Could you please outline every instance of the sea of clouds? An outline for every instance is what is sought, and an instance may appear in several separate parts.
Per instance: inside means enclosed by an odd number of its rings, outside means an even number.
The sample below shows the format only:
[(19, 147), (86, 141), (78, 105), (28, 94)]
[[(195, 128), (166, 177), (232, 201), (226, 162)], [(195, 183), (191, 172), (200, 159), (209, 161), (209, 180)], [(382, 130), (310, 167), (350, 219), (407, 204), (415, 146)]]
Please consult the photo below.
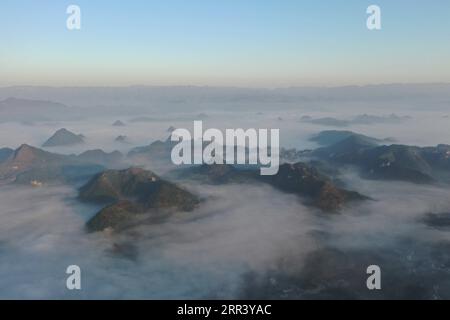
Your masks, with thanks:
[[(20, 186), (0, 186), (0, 298), (50, 299), (205, 298), (267, 297), (272, 298), (322, 298), (337, 297), (344, 291), (350, 298), (404, 297), (414, 291), (413, 298), (450, 298), (450, 259), (447, 254), (450, 234), (447, 230), (430, 228), (422, 220), (428, 212), (450, 212), (450, 191), (444, 186), (422, 186), (405, 183), (361, 180), (355, 172), (347, 171), (341, 177), (348, 188), (369, 196), (374, 200), (349, 206), (338, 214), (326, 214), (303, 205), (298, 197), (281, 193), (268, 186), (241, 185), (205, 186), (187, 182), (185, 187), (207, 200), (198, 209), (189, 213), (178, 213), (166, 220), (152, 225), (145, 224), (121, 234), (100, 233), (88, 234), (83, 226), (100, 208), (83, 204), (76, 199), (77, 190), (69, 186), (35, 188)], [(393, 138), (399, 143), (424, 146), (450, 142), (450, 120), (443, 108), (403, 108), (399, 112), (389, 101), (374, 108), (374, 103), (347, 104), (328, 102), (300, 102), (295, 106), (260, 111), (204, 109), (204, 128), (280, 128), (281, 146), (302, 149), (315, 148), (309, 137), (323, 130), (337, 129), (350, 130), (379, 138)], [(54, 152), (68, 154), (100, 148), (106, 151), (118, 150), (124, 153), (136, 147), (169, 137), (168, 126), (191, 129), (197, 113), (178, 111), (133, 115), (127, 113), (92, 117), (67, 121), (39, 122), (0, 122), (0, 147), (16, 148), (24, 143), (39, 147), (58, 129), (63, 127), (87, 137), (84, 145), (45, 149)], [(350, 119), (359, 114), (389, 115), (394, 109), (399, 116), (406, 115), (412, 118), (400, 124), (380, 123), (336, 128), (300, 122), (302, 116)], [(370, 264), (380, 264), (387, 272), (384, 292), (372, 297), (365, 287), (365, 269)], [(82, 291), (66, 290), (66, 267), (73, 264), (80, 265), (82, 272)], [(127, 135), (130, 144), (120, 144), (113, 140), (119, 135)], [(155, 117), (155, 121), (137, 122), (132, 120), (142, 116)], [(115, 120), (124, 121), (126, 127), (112, 127)], [(310, 269), (316, 270), (317, 279), (311, 276)], [(320, 254), (334, 249), (338, 254)]]

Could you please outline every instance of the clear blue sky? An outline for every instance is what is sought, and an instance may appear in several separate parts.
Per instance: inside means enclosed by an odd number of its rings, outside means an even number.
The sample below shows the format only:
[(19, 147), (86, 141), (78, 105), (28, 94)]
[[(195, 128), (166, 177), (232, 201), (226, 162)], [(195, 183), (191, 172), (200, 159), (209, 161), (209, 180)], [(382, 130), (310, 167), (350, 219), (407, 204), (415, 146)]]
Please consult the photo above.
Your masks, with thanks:
[[(0, 0), (0, 86), (18, 85), (209, 85), (278, 87), (282, 86), (359, 84), (405, 82), (450, 82), (450, 1), (446, 0), (245, 0), (135, 0), (126, 1), (111, 0)], [(382, 10), (382, 31), (369, 32), (366, 28), (366, 8), (371, 4), (378, 4)], [(66, 7), (71, 4), (80, 5), (82, 13), (82, 31), (68, 31), (66, 27)]]

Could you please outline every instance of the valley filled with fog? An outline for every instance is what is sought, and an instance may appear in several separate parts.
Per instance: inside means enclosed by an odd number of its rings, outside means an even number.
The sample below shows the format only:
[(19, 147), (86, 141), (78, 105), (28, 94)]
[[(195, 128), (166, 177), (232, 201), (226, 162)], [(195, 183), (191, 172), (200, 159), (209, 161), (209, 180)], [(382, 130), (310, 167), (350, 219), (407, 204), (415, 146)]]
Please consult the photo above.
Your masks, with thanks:
[[(248, 298), (281, 299), (345, 298), (358, 299), (402, 298), (435, 299), (450, 298), (450, 194), (447, 161), (450, 151), (424, 148), (450, 144), (450, 85), (387, 85), (368, 87), (276, 89), (271, 90), (222, 88), (126, 88), (114, 89), (14, 87), (0, 89), (0, 149), (5, 148), (6, 157), (0, 158), (0, 207), (0, 298), (49, 299), (161, 299)], [(312, 190), (291, 188), (284, 180), (262, 181), (234, 172), (218, 182), (206, 183), (213, 175), (209, 172), (193, 175), (181, 175), (166, 156), (135, 148), (149, 146), (156, 141), (167, 142), (171, 127), (192, 129), (194, 120), (202, 120), (204, 128), (280, 129), (280, 147), (308, 152), (293, 159), (281, 158), (282, 163), (308, 163), (307, 171), (315, 180), (333, 186), (340, 202), (333, 210), (325, 211)], [(186, 189), (196, 200), (192, 210), (172, 210), (162, 217), (140, 216), (122, 228), (88, 231), (86, 225), (105, 205), (80, 199), (80, 189), (104, 170), (125, 170), (137, 165), (168, 181), (175, 192)], [(363, 135), (364, 140), (350, 140), (360, 149), (338, 150), (336, 145), (312, 138), (325, 131), (349, 133)], [(82, 143), (42, 147), (61, 128), (81, 137)], [(82, 271), (82, 291), (66, 290), (66, 267), (78, 264)], [(383, 291), (368, 291), (366, 268), (378, 264), (382, 270)], [(102, 161), (93, 156), (88, 160), (104, 169), (89, 168), (80, 175), (79, 164), (87, 165), (83, 152), (100, 149)], [(401, 176), (391, 171), (377, 171), (377, 165), (387, 159), (386, 167), (397, 161), (417, 161), (409, 165), (396, 164)], [(76, 169), (76, 176), (60, 178), (61, 162)], [(20, 174), (12, 174), (11, 167), (29, 165)], [(400, 145), (402, 150), (378, 151), (385, 146)], [(346, 191), (356, 191), (361, 197), (354, 201)], [(110, 160), (110, 152), (120, 151), (120, 159)], [(340, 152), (344, 155), (338, 161), (333, 157)], [(162, 199), (170, 203), (170, 193)], [(313, 159), (325, 164), (315, 165)]]

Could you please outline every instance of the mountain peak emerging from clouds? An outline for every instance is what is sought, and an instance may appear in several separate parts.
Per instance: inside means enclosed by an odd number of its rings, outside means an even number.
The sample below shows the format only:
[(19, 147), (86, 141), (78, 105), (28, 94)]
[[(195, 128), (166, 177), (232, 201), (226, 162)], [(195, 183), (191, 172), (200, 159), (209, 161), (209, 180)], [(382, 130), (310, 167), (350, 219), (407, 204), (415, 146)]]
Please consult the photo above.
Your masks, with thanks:
[(84, 142), (84, 136), (80, 134), (78, 135), (64, 128), (63, 128), (61, 129), (60, 129), (51, 137), (43, 144), (43, 147), (47, 147), (66, 146), (82, 143)]
[(199, 200), (196, 196), (172, 183), (164, 180), (152, 172), (137, 167), (133, 167), (125, 170), (108, 170), (97, 175), (81, 188), (79, 196), (81, 200), (91, 202), (110, 204), (102, 210), (88, 222), (87, 226), (90, 231), (101, 231), (108, 228), (120, 228), (131, 222), (137, 215), (147, 213), (151, 211), (155, 214), (162, 210), (174, 210), (189, 211), (199, 204)]

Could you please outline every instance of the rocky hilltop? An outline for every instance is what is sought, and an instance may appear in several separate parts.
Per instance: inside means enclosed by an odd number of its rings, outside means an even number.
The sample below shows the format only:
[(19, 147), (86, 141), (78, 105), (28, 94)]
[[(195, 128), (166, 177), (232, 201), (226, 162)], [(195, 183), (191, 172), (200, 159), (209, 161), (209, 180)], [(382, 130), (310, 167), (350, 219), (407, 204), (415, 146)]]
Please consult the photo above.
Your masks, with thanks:
[(229, 165), (204, 165), (180, 170), (176, 175), (182, 179), (192, 179), (213, 184), (242, 183), (251, 183), (255, 184), (262, 183), (268, 184), (283, 192), (295, 194), (302, 198), (305, 204), (311, 205), (319, 208), (325, 211), (337, 211), (351, 201), (358, 200), (364, 200), (368, 198), (356, 192), (346, 190), (336, 186), (329, 177), (323, 174), (313, 167), (303, 163), (297, 163), (295, 164), (285, 164), (281, 165), (278, 173), (273, 176), (261, 176), (258, 170), (239, 168)]
[(315, 168), (303, 163), (298, 163), (294, 164), (285, 164), (281, 166), (277, 175), (271, 176), (261, 176), (259, 179), (267, 183), (284, 192), (291, 193), (304, 197), (310, 200), (311, 204), (325, 211), (334, 211), (342, 208), (343, 206), (351, 201), (360, 200), (367, 200), (368, 198), (354, 191), (350, 191), (336, 186), (328, 177), (321, 173)]
[(158, 214), (162, 212), (175, 211), (189, 211), (193, 209), (199, 204), (199, 200), (196, 196), (174, 184), (164, 180), (159, 177), (152, 172), (139, 168), (132, 168), (124, 170), (109, 170), (101, 173), (92, 178), (87, 184), (80, 189), (79, 198), (83, 201), (105, 204), (108, 205), (95, 215), (87, 224), (89, 231), (100, 231), (108, 228), (117, 229), (121, 228), (132, 222), (136, 215), (147, 213)]

